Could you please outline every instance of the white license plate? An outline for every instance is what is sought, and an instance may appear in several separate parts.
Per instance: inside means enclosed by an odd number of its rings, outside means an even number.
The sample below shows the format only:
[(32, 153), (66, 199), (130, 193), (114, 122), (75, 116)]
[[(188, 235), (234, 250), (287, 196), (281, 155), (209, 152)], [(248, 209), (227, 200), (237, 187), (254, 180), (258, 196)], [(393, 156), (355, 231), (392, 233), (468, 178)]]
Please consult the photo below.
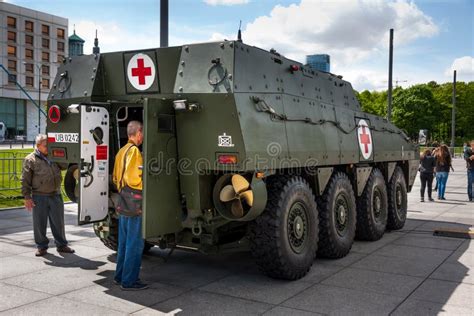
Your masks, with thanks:
[(48, 140), (49, 142), (66, 143), (78, 143), (79, 141), (79, 133), (48, 133)]

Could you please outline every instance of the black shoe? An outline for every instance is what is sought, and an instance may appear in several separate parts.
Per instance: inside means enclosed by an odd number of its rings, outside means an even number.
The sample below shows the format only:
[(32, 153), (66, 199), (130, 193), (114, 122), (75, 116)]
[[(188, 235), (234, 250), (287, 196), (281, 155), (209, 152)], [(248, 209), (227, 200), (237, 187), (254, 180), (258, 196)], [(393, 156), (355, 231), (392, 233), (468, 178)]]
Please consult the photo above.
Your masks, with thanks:
[(116, 285), (121, 285), (121, 281), (119, 281), (115, 279), (113, 279), (113, 283)]
[(424, 202), (424, 198), (422, 196), (420, 199), (420, 202)]
[(121, 284), (121, 289), (125, 291), (138, 291), (148, 289), (149, 287), (148, 285), (140, 282), (136, 282), (136, 283), (129, 287), (125, 287), (122, 285)]
[(434, 199), (430, 197), (429, 200), (430, 202), (434, 202)]
[(441, 200), (446, 200), (446, 198), (442, 197)]

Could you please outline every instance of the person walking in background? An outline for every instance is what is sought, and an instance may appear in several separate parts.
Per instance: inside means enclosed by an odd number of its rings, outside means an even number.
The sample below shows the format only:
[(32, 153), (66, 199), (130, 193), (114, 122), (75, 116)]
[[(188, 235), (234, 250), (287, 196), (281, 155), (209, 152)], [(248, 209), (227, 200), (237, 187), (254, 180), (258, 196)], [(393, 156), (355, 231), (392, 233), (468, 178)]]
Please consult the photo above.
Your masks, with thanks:
[(473, 192), (474, 188), (474, 140), (472, 140), (470, 144), (470, 147), (466, 147), (464, 151), (464, 159), (466, 160), (467, 174), (467, 190), (469, 201), (472, 202), (474, 201), (474, 197)]
[[(439, 148), (439, 143), (435, 142), (434, 144), (433, 142), (433, 147), (431, 153), (432, 156), (435, 157), (437, 152)], [(433, 190), (436, 191), (438, 190), (438, 182), (436, 178), (436, 173), (434, 173), (434, 177), (435, 185)]]
[(436, 165), (436, 161), (435, 157), (433, 157), (430, 149), (426, 149), (423, 153), (420, 158), (420, 168), (419, 166), (421, 186), (420, 192), (421, 196), (420, 201), (424, 203), (424, 198), (425, 188), (427, 188), (428, 197), (429, 201), (434, 201), (432, 198), (432, 186), (434, 174), (434, 169)]
[(74, 250), (68, 247), (68, 242), (65, 235), (64, 212), (64, 205), (61, 193), (61, 185), (62, 177), (60, 167), (48, 158), (47, 135), (39, 134), (36, 138), (36, 147), (34, 151), (24, 158), (21, 183), (22, 187), (22, 193), (26, 210), (32, 212), (33, 222), (34, 237), (37, 249), (35, 256), (44, 256), (47, 252), (49, 240), (46, 234), (48, 218), (58, 252), (67, 253), (74, 253)]
[(446, 185), (450, 170), (452, 166), (451, 156), (449, 152), (449, 148), (444, 144), (440, 146), (435, 155), (436, 161), (436, 177), (438, 185), (438, 200), (446, 200), (445, 195)]

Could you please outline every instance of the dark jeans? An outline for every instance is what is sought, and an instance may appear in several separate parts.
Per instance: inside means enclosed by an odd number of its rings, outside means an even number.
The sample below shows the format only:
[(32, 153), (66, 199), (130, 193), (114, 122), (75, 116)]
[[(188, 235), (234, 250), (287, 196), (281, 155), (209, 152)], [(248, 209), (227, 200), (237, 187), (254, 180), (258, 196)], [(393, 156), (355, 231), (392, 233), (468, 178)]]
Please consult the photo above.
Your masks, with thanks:
[(37, 247), (46, 249), (48, 248), (49, 240), (46, 235), (48, 218), (49, 218), (50, 227), (57, 247), (66, 246), (68, 243), (65, 236), (64, 217), (64, 203), (61, 195), (46, 196), (38, 195), (33, 195), (33, 200), (35, 205), (33, 209), (33, 221), (34, 237)]
[(422, 198), (424, 198), (425, 188), (427, 188), (428, 195), (428, 199), (432, 197), (432, 189), (433, 177), (433, 173), (420, 173), (421, 186), (420, 193)]
[(467, 189), (469, 200), (473, 200), (474, 198), (473, 192), (474, 182), (474, 169), (468, 169), (467, 172), (467, 176), (468, 182)]
[(119, 215), (119, 239), (116, 270), (114, 279), (123, 285), (123, 287), (131, 287), (139, 279), (139, 275), (144, 245), (144, 241), (142, 238), (141, 233), (142, 217), (140, 216), (128, 217), (130, 216)]

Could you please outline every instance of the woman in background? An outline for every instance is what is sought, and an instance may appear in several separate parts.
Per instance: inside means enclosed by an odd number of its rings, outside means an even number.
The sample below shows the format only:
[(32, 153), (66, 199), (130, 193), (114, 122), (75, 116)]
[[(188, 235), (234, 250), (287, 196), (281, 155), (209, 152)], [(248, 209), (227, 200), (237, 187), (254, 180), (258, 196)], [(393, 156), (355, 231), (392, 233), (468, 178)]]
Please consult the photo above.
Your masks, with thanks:
[(436, 161), (436, 177), (438, 184), (438, 200), (446, 200), (445, 195), (446, 185), (449, 174), (451, 167), (451, 156), (448, 147), (445, 145), (441, 145), (435, 155)]
[(425, 188), (427, 188), (428, 198), (429, 201), (434, 201), (432, 198), (432, 188), (434, 173), (434, 169), (436, 165), (436, 159), (432, 154), (430, 149), (426, 149), (420, 157), (420, 168), (419, 166), (421, 186), (420, 192), (421, 196), (420, 201), (424, 203), (424, 198)]

